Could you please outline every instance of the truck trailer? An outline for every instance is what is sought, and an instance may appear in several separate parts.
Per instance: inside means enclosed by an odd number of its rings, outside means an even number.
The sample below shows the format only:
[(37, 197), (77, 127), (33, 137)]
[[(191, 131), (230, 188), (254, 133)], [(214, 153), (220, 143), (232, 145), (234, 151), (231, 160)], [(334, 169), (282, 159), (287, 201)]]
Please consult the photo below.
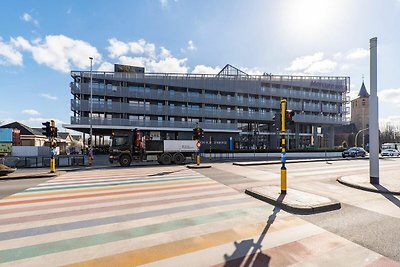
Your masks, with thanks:
[(129, 166), (132, 162), (149, 161), (156, 161), (162, 165), (177, 164), (184, 164), (188, 158), (193, 159), (197, 149), (198, 141), (194, 140), (151, 140), (147, 137), (142, 135), (138, 129), (131, 131), (119, 132), (113, 133), (111, 142), (109, 159), (110, 163), (117, 162), (124, 167)]

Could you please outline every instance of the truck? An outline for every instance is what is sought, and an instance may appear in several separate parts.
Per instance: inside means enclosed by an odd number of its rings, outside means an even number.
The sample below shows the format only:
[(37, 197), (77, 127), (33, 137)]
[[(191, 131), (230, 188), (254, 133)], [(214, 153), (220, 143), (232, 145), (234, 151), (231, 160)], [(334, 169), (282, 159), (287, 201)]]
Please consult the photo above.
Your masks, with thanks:
[(184, 164), (188, 158), (193, 159), (194, 155), (199, 145), (197, 140), (150, 140), (149, 137), (145, 136), (137, 129), (130, 131), (113, 132), (111, 138), (109, 156), (110, 163), (118, 162), (121, 166), (125, 167), (130, 166), (131, 162), (148, 161), (156, 161), (160, 164), (164, 165), (175, 164)]

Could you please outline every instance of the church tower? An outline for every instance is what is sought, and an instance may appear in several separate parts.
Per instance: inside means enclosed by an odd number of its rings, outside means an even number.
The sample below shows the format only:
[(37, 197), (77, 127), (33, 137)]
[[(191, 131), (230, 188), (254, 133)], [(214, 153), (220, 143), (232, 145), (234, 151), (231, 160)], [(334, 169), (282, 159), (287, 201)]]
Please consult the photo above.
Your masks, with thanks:
[[(366, 89), (364, 82), (363, 81), (359, 92), (358, 97), (351, 101), (351, 123), (354, 123), (355, 126), (358, 132), (359, 131), (365, 129), (369, 127), (369, 94)], [(362, 136), (367, 135), (368, 135), (368, 131), (365, 131), (365, 133), (363, 132)], [(363, 142), (358, 142), (359, 145)]]

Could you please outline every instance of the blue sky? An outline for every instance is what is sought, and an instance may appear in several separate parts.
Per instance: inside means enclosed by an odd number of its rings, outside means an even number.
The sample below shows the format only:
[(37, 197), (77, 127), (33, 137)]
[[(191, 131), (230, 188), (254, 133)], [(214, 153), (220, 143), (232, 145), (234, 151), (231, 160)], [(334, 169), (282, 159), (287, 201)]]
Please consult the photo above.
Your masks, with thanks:
[(351, 76), (351, 98), (358, 93), (363, 77), (369, 92), (369, 38), (378, 37), (378, 89), (381, 123), (389, 122), (400, 126), (400, 20), (400, 0), (335, 0), (309, 0), (195, 1), (184, 0), (100, 1), (9, 1), (0, 1), (0, 89), (1, 95), (0, 122), (20, 121), (32, 127), (40, 127), (43, 120), (55, 119), (58, 124), (70, 122), (70, 70), (90, 70), (90, 55), (94, 58), (93, 70), (110, 70), (113, 63), (141, 65), (151, 72), (183, 72), (214, 73), (228, 63), (254, 74), (258, 73)]

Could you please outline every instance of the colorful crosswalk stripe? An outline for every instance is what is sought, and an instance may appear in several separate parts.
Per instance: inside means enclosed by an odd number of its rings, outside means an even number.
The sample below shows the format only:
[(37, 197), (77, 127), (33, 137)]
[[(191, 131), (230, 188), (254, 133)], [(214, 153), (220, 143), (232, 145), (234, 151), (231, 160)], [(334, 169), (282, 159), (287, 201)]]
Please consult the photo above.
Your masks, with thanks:
[[(320, 254), (310, 249), (318, 239), (324, 245), (323, 252), (346, 248), (360, 251), (370, 259), (368, 263), (383, 262), (393, 264), (393, 262), (376, 253), (330, 233), (297, 217), (254, 199), (182, 166), (169, 167), (99, 170), (68, 173), (19, 193), (0, 200), (0, 265), (25, 266), (140, 266), (223, 266), (228, 263), (235, 267), (248, 261), (251, 266), (261, 265), (269, 254), (269, 263), (274, 263), (278, 266), (282, 263), (296, 264), (305, 261), (313, 263)], [(280, 247), (285, 248), (295, 247), (299, 252), (293, 251), (286, 261), (271, 260), (271, 255), (280, 256)]]

